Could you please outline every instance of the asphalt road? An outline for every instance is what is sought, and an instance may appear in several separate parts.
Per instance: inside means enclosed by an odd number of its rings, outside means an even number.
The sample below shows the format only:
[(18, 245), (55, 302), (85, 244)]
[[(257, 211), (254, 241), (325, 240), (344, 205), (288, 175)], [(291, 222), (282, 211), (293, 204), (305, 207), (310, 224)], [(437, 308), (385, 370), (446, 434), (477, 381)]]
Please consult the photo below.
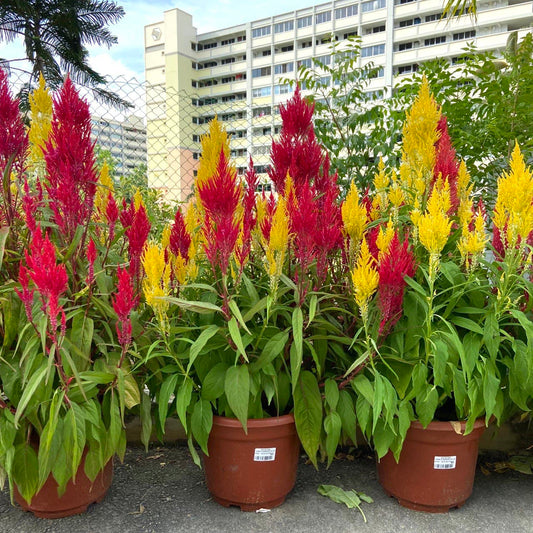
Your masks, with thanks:
[[(224, 508), (212, 500), (205, 486), (202, 472), (191, 462), (186, 446), (153, 447), (146, 455), (142, 448), (128, 447), (124, 464), (115, 464), (115, 476), (112, 487), (102, 503), (91, 506), (86, 514), (57, 520), (42, 520), (11, 506), (7, 492), (0, 493), (0, 533), (105, 533), (244, 532), (318, 532), (322, 533), (365, 532), (393, 533), (406, 532), (435, 533), (471, 532), (496, 533), (533, 533), (533, 476), (511, 471), (486, 474), (478, 467), (473, 495), (463, 507), (442, 515), (427, 514), (405, 509), (384, 494), (377, 480), (373, 458), (365, 452), (354, 458), (336, 460), (329, 469), (322, 467), (318, 472), (302, 458), (295, 487), (283, 505), (264, 513), (245, 513), (236, 508)], [(367, 524), (357, 509), (349, 509), (318, 494), (317, 489), (320, 484), (332, 484), (364, 492), (374, 499), (374, 504), (364, 504)], [(480, 464), (485, 465), (491, 458), (481, 457)]]

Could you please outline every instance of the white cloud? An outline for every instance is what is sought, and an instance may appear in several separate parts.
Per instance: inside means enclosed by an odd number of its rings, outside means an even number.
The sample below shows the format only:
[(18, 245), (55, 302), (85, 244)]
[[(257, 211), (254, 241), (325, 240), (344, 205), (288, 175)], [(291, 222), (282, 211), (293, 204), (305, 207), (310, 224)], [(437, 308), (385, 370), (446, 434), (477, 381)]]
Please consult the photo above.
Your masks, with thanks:
[(135, 78), (139, 78), (139, 73), (125, 65), (123, 61), (114, 57), (112, 51), (101, 53), (103, 52), (92, 53), (89, 60), (90, 66), (100, 74), (111, 77), (109, 78), (123, 77), (127, 79)]

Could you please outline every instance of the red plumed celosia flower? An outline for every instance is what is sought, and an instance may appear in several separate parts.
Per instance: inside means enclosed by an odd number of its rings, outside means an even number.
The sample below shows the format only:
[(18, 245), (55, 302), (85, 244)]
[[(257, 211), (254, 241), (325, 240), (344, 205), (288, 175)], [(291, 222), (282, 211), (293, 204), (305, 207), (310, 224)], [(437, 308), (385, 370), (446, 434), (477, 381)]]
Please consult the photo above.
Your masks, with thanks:
[(95, 163), (94, 145), (91, 139), (91, 119), (88, 104), (80, 98), (71, 80), (68, 76), (54, 103), (54, 112), (49, 140), (44, 151), (48, 181), (46, 186), (54, 219), (66, 241), (73, 240), (78, 225), (86, 226), (92, 215), (94, 197), (98, 180)]
[(132, 200), (129, 205), (124, 198), (122, 201), (122, 209), (120, 212), (119, 218), (123, 228), (126, 230), (130, 228), (133, 223), (133, 221), (135, 214), (135, 208), (134, 203)]
[(21, 268), (19, 280), (24, 290), (19, 295), (25, 304), (27, 314), (29, 301), (28, 276), (32, 280), (41, 298), (43, 311), (47, 314), (50, 321), (51, 330), (55, 331), (57, 324), (57, 317), (60, 312), (64, 323), (64, 311), (59, 305), (59, 297), (67, 290), (68, 282), (68, 277), (65, 266), (61, 264), (56, 264), (56, 258), (55, 249), (47, 235), (43, 238), (39, 226), (32, 236), (29, 253), (26, 249), (25, 255), (27, 270)]
[(19, 109), (18, 99), (12, 98), (8, 83), (7, 75), (4, 70), (0, 69), (0, 176), (3, 175), (9, 161), (13, 158), (13, 168), (18, 175), (23, 171), (26, 152), (28, 145), (28, 136)]
[(238, 183), (235, 169), (230, 167), (223, 151), (221, 151), (219, 161), (215, 172), (211, 178), (198, 186), (198, 191), (202, 205), (205, 211), (205, 218), (202, 227), (206, 243), (205, 246), (206, 256), (213, 268), (219, 267), (224, 277), (227, 272), (230, 257), (234, 250), (239, 236), (239, 227), (236, 214), (237, 208), (241, 199), (241, 188)]
[[(276, 207), (276, 200), (273, 194), (271, 193), (268, 198), (266, 205), (266, 215), (261, 222), (260, 227), (261, 232), (266, 242), (268, 242), (270, 238), (270, 234), (272, 225), (272, 220)], [(265, 193), (263, 190), (263, 202), (265, 199)]]
[(322, 150), (315, 137), (312, 121), (314, 106), (303, 99), (298, 86), (294, 95), (285, 105), (280, 105), (280, 113), (283, 122), (279, 140), (272, 143), (271, 154), (271, 166), (269, 173), (271, 179), (279, 193), (284, 194), (287, 174), (291, 176), (298, 196), (300, 187), (305, 183), (314, 183), (318, 178), (321, 167), (324, 161)]
[(119, 267), (117, 271), (118, 277), (117, 291), (112, 300), (113, 309), (117, 315), (118, 319), (116, 327), (119, 343), (125, 350), (130, 343), (132, 336), (132, 327), (130, 315), (132, 311), (137, 305), (137, 300), (132, 282), (132, 278), (127, 270)]
[(189, 258), (189, 250), (191, 242), (191, 237), (187, 231), (184, 219), (180, 208), (178, 209), (175, 216), (174, 222), (171, 229), (169, 245), (171, 253), (176, 256), (180, 256), (187, 262)]
[(107, 223), (114, 226), (119, 217), (119, 213), (117, 205), (113, 193), (109, 192), (106, 206), (105, 215)]
[(415, 265), (414, 256), (408, 248), (408, 240), (407, 238), (401, 243), (396, 232), (387, 250), (387, 252), (380, 262), (379, 267), (378, 306), (380, 310), (382, 319), (380, 323), (379, 332), (380, 336), (386, 336), (401, 317), (403, 304), (404, 289), (406, 285), (405, 276), (413, 277), (415, 270)]
[(257, 222), (256, 203), (256, 191), (258, 183), (258, 177), (254, 170), (252, 157), (250, 159), (249, 166), (245, 176), (245, 180), (246, 186), (243, 201), (244, 208), (242, 230), (242, 246), (236, 251), (236, 255), (240, 264), (243, 265), (248, 258), (251, 252), (252, 232)]
[(97, 255), (97, 251), (96, 246), (92, 238), (91, 238), (87, 247), (86, 256), (87, 256), (88, 264), (87, 284), (90, 285), (94, 280), (94, 265)]
[(128, 240), (129, 247), (128, 248), (130, 264), (130, 275), (137, 285), (141, 275), (141, 258), (147, 241), (151, 226), (144, 205), (141, 205), (135, 213), (131, 224), (128, 228), (125, 233)]

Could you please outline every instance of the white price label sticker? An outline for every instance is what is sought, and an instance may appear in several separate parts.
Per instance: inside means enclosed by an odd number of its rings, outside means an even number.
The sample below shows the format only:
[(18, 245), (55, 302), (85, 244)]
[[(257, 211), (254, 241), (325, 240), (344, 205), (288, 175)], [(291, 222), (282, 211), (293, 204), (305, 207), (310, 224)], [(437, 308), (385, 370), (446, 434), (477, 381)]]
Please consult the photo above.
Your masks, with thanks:
[(434, 456), (434, 469), (456, 469), (456, 456)]
[(254, 461), (258, 461), (262, 462), (269, 461), (274, 461), (276, 453), (276, 448), (255, 448), (254, 455)]

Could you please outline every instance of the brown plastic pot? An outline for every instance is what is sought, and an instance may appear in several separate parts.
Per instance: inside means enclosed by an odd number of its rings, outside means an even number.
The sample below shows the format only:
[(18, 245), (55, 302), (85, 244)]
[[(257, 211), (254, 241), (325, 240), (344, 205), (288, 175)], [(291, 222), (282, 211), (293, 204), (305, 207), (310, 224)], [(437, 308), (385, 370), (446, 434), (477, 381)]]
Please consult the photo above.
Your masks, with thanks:
[[(473, 431), (464, 436), (465, 422), (431, 422), (425, 430), (419, 422), (412, 422), (407, 434), (398, 464), (390, 451), (377, 463), (379, 480), (387, 494), (396, 498), (402, 506), (415, 510), (436, 513), (448, 512), (452, 508), (460, 508), (472, 493), (478, 452), (479, 440), (485, 428), (484, 419), (478, 419), (475, 423)], [(461, 429), (461, 435), (455, 431), (454, 426)]]
[(204, 467), (207, 486), (215, 501), (226, 507), (237, 506), (243, 511), (254, 511), (261, 508), (272, 508), (281, 505), (295, 484), (300, 445), (295, 426), (293, 414), (265, 419), (250, 419), (247, 423), (248, 434), (245, 433), (240, 422), (235, 419), (215, 416), (208, 443), (209, 456), (204, 456)]
[(36, 517), (52, 519), (79, 514), (85, 512), (90, 504), (102, 501), (111, 485), (113, 476), (113, 460), (109, 461), (92, 483), (84, 472), (85, 456), (85, 451), (74, 481), (71, 479), (67, 484), (65, 492), (60, 498), (57, 492), (58, 485), (51, 473), (43, 486), (35, 495), (29, 505), (14, 486), (14, 498), (23, 510), (32, 512)]

